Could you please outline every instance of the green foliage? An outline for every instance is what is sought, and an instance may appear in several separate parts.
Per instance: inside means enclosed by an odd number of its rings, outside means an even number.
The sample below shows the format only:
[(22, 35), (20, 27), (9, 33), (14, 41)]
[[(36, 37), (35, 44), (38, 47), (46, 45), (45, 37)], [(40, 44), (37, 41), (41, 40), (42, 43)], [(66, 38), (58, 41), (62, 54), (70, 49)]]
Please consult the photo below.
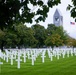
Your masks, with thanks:
[(53, 48), (54, 46), (58, 46), (56, 47), (61, 46), (63, 45), (63, 40), (59, 38), (62, 37), (58, 34), (52, 34), (52, 35), (48, 37), (45, 41), (45, 43), (47, 46), (51, 46)]
[(21, 24), (20, 23), (17, 27), (16, 25), (16, 30), (17, 36), (20, 40), (20, 43), (19, 41), (18, 46), (33, 47), (36, 45), (37, 41), (34, 37), (34, 35), (33, 37), (34, 33), (32, 29), (31, 28), (27, 28), (25, 25)]
[[(12, 26), (10, 29), (6, 29), (5, 32), (5, 33), (2, 31), (0, 31), (1, 36), (0, 34), (0, 41), (1, 39), (0, 43), (5, 42), (3, 44), (3, 45), (6, 49), (7, 48), (13, 47), (11, 48), (15, 47), (14, 48), (18, 46), (18, 48), (25, 47), (35, 47), (38, 41), (35, 39), (34, 35), (34, 31), (30, 28), (26, 27), (26, 25), (24, 25), (21, 23), (17, 24), (19, 25), (13, 25), (13, 29)], [(3, 39), (3, 37), (4, 37), (4, 38)], [(0, 44), (0, 45), (1, 45), (2, 44)]]
[(67, 31), (64, 31), (62, 26), (61, 26), (57, 27), (57, 28), (54, 32), (55, 35), (56, 33), (60, 35), (61, 36), (60, 39), (64, 41), (63, 42), (65, 45), (67, 43), (68, 35), (66, 32)]
[(16, 47), (17, 43), (18, 45), (19, 40), (20, 39), (18, 39), (16, 34), (9, 31), (6, 33), (5, 40), (5, 45), (4, 46), (9, 48), (12, 47)]
[(59, 2), (60, 4), (60, 0), (48, 0), (48, 5), (49, 7), (53, 7), (53, 5), (58, 5)]
[[(47, 16), (47, 14), (49, 11), (50, 6), (51, 8), (56, 5), (57, 5), (62, 1), (58, 0), (47, 0), (46, 4), (44, 0), (0, 0), (0, 23), (1, 25), (0, 26), (3, 31), (4, 26), (5, 27), (8, 27), (14, 24), (15, 23), (20, 23), (18, 22), (22, 23), (20, 22), (26, 23), (24, 22), (32, 23), (32, 18), (35, 18), (33, 17), (38, 15), (38, 18), (35, 19), (36, 22), (42, 21), (46, 21), (45, 20)], [(71, 16), (75, 18), (76, 16), (76, 10), (75, 12), (76, 6), (76, 1), (74, 0), (72, 0), (73, 6), (69, 5), (68, 7), (70, 10), (70, 6), (72, 8), (71, 11)], [(36, 7), (40, 7), (34, 11), (32, 11), (32, 9), (29, 5), (29, 4), (33, 6), (33, 8)], [(20, 12), (21, 9), (21, 14)]]
[(5, 34), (5, 32), (3, 32), (0, 28), (0, 40), (4, 38)]
[(5, 36), (5, 32), (0, 29), (0, 49), (1, 47), (2, 41), (4, 41)]
[(75, 22), (76, 20), (76, 0), (70, 0), (72, 1), (72, 5), (69, 4), (67, 8), (69, 10), (70, 10), (71, 15), (74, 19), (75, 17)]
[(43, 47), (44, 43), (44, 41), (46, 38), (46, 31), (44, 27), (38, 24), (35, 24), (37, 25), (34, 25), (31, 27), (34, 31), (34, 36), (38, 42), (37, 45), (37, 47)]
[(67, 46), (70, 46), (74, 48), (75, 46), (76, 48), (76, 39), (70, 38), (66, 41), (68, 41)]
[(53, 24), (48, 24), (47, 30), (47, 34), (49, 35), (53, 35), (51, 34), (55, 33), (55, 30), (58, 28)]
[(0, 38), (1, 42), (0, 43), (4, 42), (3, 43), (3, 46), (6, 47), (10, 48), (8, 47), (14, 47), (18, 46), (18, 48), (25, 47), (44, 47), (45, 45), (48, 46), (53, 46), (51, 47), (58, 46), (62, 46), (64, 43), (64, 46), (67, 42), (67, 38), (68, 40), (66, 32), (62, 30), (64, 29), (61, 27), (56, 27), (55, 25), (51, 24), (49, 24), (47, 29), (46, 29), (42, 26), (38, 24), (33, 25), (31, 28), (25, 27), (27, 26), (22, 24), (24, 23), (20, 23), (16, 25), (14, 25), (11, 27), (9, 28), (11, 29), (5, 29), (4, 33), (1, 29), (0, 33), (1, 35), (0, 36), (1, 40)]
[(48, 35), (46, 41), (45, 39), (45, 44), (48, 46), (54, 47), (55, 46), (61, 46), (66, 44), (67, 42), (68, 36), (66, 32), (64, 31), (62, 26), (60, 26), (58, 27), (53, 24), (48, 24), (47, 33)]
[[(8, 27), (14, 24), (15, 23), (22, 23), (20, 22), (26, 23), (24, 22), (32, 23), (32, 19), (35, 15), (39, 15), (39, 17), (34, 21), (38, 22), (41, 21), (45, 21), (45, 20), (47, 16), (47, 14), (49, 11), (50, 3), (52, 8), (53, 6), (58, 4), (59, 2), (60, 4), (60, 0), (47, 0), (47, 2), (45, 5), (45, 1), (39, 0), (0, 0), (0, 23), (1, 25), (0, 26), (2, 30), (4, 27)], [(33, 9), (29, 7), (29, 4), (35, 7), (32, 8), (36, 7), (40, 7), (35, 11), (30, 11)], [(20, 12), (21, 9), (21, 14)]]

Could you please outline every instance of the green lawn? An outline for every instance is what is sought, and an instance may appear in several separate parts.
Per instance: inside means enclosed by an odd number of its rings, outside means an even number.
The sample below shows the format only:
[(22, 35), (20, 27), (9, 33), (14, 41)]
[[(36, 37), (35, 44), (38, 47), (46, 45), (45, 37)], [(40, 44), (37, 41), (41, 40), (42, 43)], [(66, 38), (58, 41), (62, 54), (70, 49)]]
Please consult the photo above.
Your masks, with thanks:
[(11, 67), (10, 61), (10, 59), (8, 63), (6, 62), (1, 59), (1, 61), (3, 61), (3, 65), (0, 65), (0, 75), (76, 75), (76, 56), (71, 56), (68, 58), (69, 57), (62, 58), (61, 56), (59, 60), (58, 61), (56, 57), (53, 58), (53, 61), (49, 61), (51, 60), (47, 57), (49, 56), (46, 56), (45, 61), (43, 64), (42, 61), (40, 57), (39, 56), (35, 62), (35, 64), (33, 67), (31, 64), (31, 60), (26, 59), (28, 60), (27, 61), (25, 64), (22, 60), (21, 64), (21, 68), (19, 69), (17, 69), (17, 63), (15, 60), (14, 63)]

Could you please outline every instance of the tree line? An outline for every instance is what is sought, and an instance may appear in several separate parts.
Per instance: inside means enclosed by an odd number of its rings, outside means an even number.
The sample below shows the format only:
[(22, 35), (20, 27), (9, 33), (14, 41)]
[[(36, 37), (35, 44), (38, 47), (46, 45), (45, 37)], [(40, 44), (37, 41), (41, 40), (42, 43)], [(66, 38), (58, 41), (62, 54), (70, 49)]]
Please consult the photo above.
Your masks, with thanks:
[(41, 25), (37, 24), (30, 26), (32, 27), (27, 27), (27, 26), (21, 23), (17, 24), (12, 26), (14, 27), (10, 27), (9, 29), (4, 29), (4, 30), (3, 32), (0, 28), (0, 48), (3, 49), (3, 47), (6, 48), (17, 48), (15, 47), (22, 48), (39, 48), (48, 47), (52, 47), (52, 49), (55, 45), (57, 47), (59, 46), (63, 46), (65, 45), (70, 46), (74, 46), (75, 48), (76, 44), (76, 40), (72, 38), (69, 36), (68, 35), (66, 32), (67, 31), (64, 31), (62, 26), (60, 26), (58, 27), (53, 24), (48, 24), (48, 26), (46, 30), (45, 27)]

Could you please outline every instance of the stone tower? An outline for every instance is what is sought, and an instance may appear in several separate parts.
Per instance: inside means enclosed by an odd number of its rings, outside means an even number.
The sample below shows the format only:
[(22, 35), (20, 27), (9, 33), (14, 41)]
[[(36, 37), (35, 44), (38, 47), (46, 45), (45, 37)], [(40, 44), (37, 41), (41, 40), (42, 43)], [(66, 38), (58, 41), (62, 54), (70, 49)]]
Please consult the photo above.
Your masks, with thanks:
[(53, 24), (55, 24), (57, 26), (62, 26), (63, 24), (63, 17), (59, 9), (56, 9), (56, 10), (53, 16)]

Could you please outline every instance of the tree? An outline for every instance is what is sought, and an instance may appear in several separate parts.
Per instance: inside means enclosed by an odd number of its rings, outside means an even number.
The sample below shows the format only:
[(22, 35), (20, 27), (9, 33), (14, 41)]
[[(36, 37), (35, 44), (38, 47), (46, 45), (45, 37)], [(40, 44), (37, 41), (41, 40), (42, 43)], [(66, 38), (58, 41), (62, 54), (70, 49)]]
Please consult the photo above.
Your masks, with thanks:
[(47, 34), (50, 35), (54, 34), (58, 34), (62, 37), (59, 38), (62, 39), (64, 44), (66, 44), (67, 43), (68, 35), (65, 30), (64, 30), (62, 26), (58, 26), (58, 27), (53, 24), (48, 24), (47, 30)]
[[(34, 20), (37, 22), (42, 21), (40, 20), (45, 21), (45, 20), (47, 16), (47, 14), (49, 11), (50, 6), (51, 8), (55, 5), (58, 5), (59, 4), (61, 0), (47, 0), (45, 4), (45, 1), (43, 0), (0, 0), (0, 23), (1, 25), (0, 26), (3, 31), (3, 29), (4, 27), (8, 27), (12, 25), (17, 22), (21, 22), (26, 23), (24, 22), (32, 23), (32, 18), (34, 18), (34, 16), (38, 15), (38, 17)], [(71, 12), (71, 16), (75, 18), (76, 16), (76, 10), (75, 12), (76, 6), (76, 1), (74, 0), (72, 0), (73, 6), (69, 5), (69, 7), (72, 7)], [(33, 8), (38, 7), (34, 12), (29, 5), (30, 4)], [(20, 15), (20, 11), (21, 9), (21, 13)]]
[[(3, 51), (3, 47), (2, 47), (4, 43), (5, 33), (5, 32), (0, 29), (0, 47)], [(3, 42), (2, 43), (2, 41), (3, 41)]]
[(70, 38), (66, 41), (68, 41), (67, 45), (73, 47), (73, 48), (76, 47), (76, 39)]
[(30, 28), (26, 27), (26, 25), (24, 25), (21, 23), (15, 27), (16, 34), (18, 39), (19, 39), (19, 43), (16, 45), (20, 48), (21, 47), (34, 47), (36, 45), (37, 41), (34, 37), (34, 31)]
[[(4, 26), (5, 27), (8, 27), (14, 24), (14, 23), (21, 22), (26, 23), (24, 22), (32, 23), (32, 19), (35, 15), (39, 15), (39, 17), (34, 21), (38, 22), (42, 20), (42, 21), (46, 21), (45, 20), (47, 16), (47, 12), (49, 12), (49, 7), (53, 7), (54, 5), (58, 5), (59, 2), (60, 4), (60, 0), (47, 0), (47, 3), (45, 4), (44, 0), (0, 0), (0, 23), (1, 25), (0, 26), (3, 31)], [(33, 6), (33, 7), (37, 7), (35, 6), (39, 7), (36, 11), (32, 11), (30, 7), (29, 8), (29, 4)], [(21, 9), (21, 13), (20, 15), (20, 11)]]
[(75, 17), (75, 22), (76, 20), (76, 0), (70, 0), (72, 1), (72, 5), (69, 4), (67, 8), (69, 11), (70, 9), (71, 15), (74, 19)]
[[(12, 28), (7, 30), (6, 28), (5, 33), (3, 34), (3, 32), (2, 31), (0, 32), (1, 35), (0, 35), (1, 40), (3, 39), (4, 42), (3, 47), (5, 47), (5, 48), (15, 48), (18, 47), (18, 48), (21, 48), (21, 47), (35, 47), (37, 43), (37, 40), (34, 38), (34, 31), (31, 28), (28, 28), (24, 25), (21, 22), (19, 25), (15, 25), (14, 28)], [(0, 43), (2, 43), (2, 41), (0, 41)], [(3, 37), (5, 37), (3, 38)]]
[(19, 43), (19, 39), (15, 33), (16, 32), (12, 32), (8, 31), (6, 34), (5, 38), (5, 42), (4, 47), (8, 48), (12, 47), (10, 48), (16, 48), (17, 44)]
[(42, 47), (46, 44), (44, 44), (44, 40), (45, 40), (47, 35), (46, 34), (46, 29), (42, 26), (38, 24), (36, 24), (31, 27), (34, 31), (34, 36), (36, 39), (37, 41), (38, 39), (37, 47)]
[(51, 46), (53, 48), (55, 46), (61, 46), (67, 44), (68, 35), (67, 35), (66, 31), (64, 31), (62, 26), (58, 26), (58, 27), (53, 24), (48, 24), (47, 31), (47, 36), (48, 34), (46, 41), (45, 39), (45, 43), (47, 46)]
[(49, 35), (45, 41), (46, 46), (51, 46), (53, 48), (54, 46), (58, 46), (56, 47), (61, 46), (63, 45), (63, 40), (59, 38), (61, 38), (62, 37), (58, 34), (52, 34), (50, 37)]
[(0, 28), (0, 40), (4, 38), (5, 32), (3, 32)]
[(53, 35), (51, 34), (55, 33), (55, 30), (58, 28), (53, 24), (48, 24), (47, 30), (47, 34), (49, 35)]
[(58, 26), (60, 27), (57, 27), (53, 33), (53, 34), (57, 34), (56, 33), (60, 35), (61, 36), (60, 39), (62, 39), (65, 46), (67, 43), (68, 35), (65, 30), (64, 30), (62, 26)]

